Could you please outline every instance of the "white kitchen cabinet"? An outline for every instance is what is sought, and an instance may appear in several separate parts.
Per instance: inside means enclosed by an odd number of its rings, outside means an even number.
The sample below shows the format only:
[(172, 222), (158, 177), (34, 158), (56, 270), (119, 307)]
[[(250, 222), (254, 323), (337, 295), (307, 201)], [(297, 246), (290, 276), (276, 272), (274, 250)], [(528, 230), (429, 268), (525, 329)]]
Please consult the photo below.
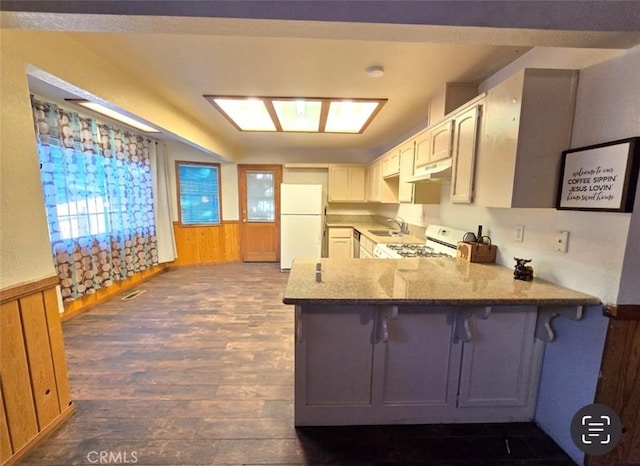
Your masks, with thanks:
[(366, 167), (363, 165), (330, 165), (329, 169), (328, 184), (328, 198), (329, 202), (365, 202), (366, 198), (365, 193), (365, 175)]
[(412, 203), (414, 199), (414, 185), (405, 181), (413, 175), (414, 149), (415, 144), (413, 140), (409, 140), (400, 147), (398, 151), (400, 156), (400, 173), (398, 193), (398, 201), (401, 203)]
[(478, 131), (480, 121), (482, 105), (480, 102), (458, 114), (453, 117), (453, 134), (454, 138), (451, 183), (451, 193), (450, 198), (452, 203), (471, 203), (473, 196), (474, 179), (475, 169), (475, 159), (477, 147)]
[(477, 154), (475, 183), (474, 204), (487, 207), (554, 208), (562, 153), (570, 147), (578, 77), (578, 72), (574, 70), (546, 69), (525, 69), (515, 74), (488, 91), (483, 111), (482, 130)]
[(531, 397), (535, 398), (537, 387), (536, 378), (530, 374), (535, 373), (534, 367), (538, 362), (535, 357), (539, 353), (534, 353), (534, 338), (537, 310), (536, 306), (510, 306), (508, 307), (496, 307), (486, 320), (475, 318), (470, 320), (472, 340), (464, 344), (464, 348), (460, 373), (460, 383), (459, 406), (463, 408), (468, 407), (523, 407), (531, 403)]
[[(415, 167), (420, 167), (447, 158), (452, 149), (452, 139), (446, 135), (451, 132), (450, 117), (448, 122), (443, 118), (474, 99), (478, 94), (477, 85), (465, 83), (448, 83), (431, 96), (429, 107), (429, 127), (416, 134), (414, 138), (416, 143), (415, 150)], [(435, 139), (431, 136), (435, 134)]]
[(328, 229), (329, 233), (328, 246), (328, 258), (353, 258), (353, 229), (344, 227), (332, 227)]
[(382, 173), (382, 160), (377, 159), (367, 167), (366, 174), (366, 188), (367, 194), (366, 198), (367, 202), (398, 203), (398, 177), (387, 178), (383, 178)]
[(398, 176), (400, 171), (400, 154), (396, 151), (392, 151), (385, 155), (382, 159), (382, 174), (384, 178)]
[(453, 120), (449, 118), (448, 119), (432, 127), (429, 132), (430, 133), (428, 151), (428, 163), (432, 163), (451, 157), (452, 153), (453, 129)]
[(367, 202), (380, 202), (381, 196), (381, 184), (378, 180), (382, 179), (381, 170), (382, 161), (376, 160), (367, 167), (366, 172), (366, 177), (365, 181), (366, 187), (366, 198)]
[(415, 139), (415, 167), (420, 167), (428, 164), (430, 160), (429, 158), (429, 154), (431, 139), (431, 130), (428, 128), (416, 134)]
[(410, 183), (406, 181), (413, 176), (414, 170), (414, 162), (415, 140), (411, 139), (401, 145), (399, 149), (400, 157), (400, 171), (398, 191), (398, 201), (401, 203), (426, 204), (440, 204), (441, 185), (438, 183)]

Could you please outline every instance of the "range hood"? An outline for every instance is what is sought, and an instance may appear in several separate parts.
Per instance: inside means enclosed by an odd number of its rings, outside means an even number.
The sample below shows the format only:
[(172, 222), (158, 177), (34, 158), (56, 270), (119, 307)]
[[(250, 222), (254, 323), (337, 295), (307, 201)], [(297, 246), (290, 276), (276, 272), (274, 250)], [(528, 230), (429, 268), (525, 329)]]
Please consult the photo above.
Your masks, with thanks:
[(452, 157), (430, 164), (421, 167), (417, 167), (414, 171), (414, 175), (405, 181), (412, 183), (429, 181), (434, 182), (451, 179), (452, 169)]

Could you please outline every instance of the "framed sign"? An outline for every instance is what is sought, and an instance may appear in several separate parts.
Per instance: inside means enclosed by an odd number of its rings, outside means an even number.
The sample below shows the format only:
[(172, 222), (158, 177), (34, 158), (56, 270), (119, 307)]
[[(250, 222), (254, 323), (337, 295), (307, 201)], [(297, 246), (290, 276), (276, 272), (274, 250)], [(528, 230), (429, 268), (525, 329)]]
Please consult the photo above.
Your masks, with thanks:
[(556, 208), (563, 210), (576, 210), (622, 212), (632, 212), (634, 202), (640, 164), (640, 137), (626, 139), (564, 151), (562, 155), (562, 163)]

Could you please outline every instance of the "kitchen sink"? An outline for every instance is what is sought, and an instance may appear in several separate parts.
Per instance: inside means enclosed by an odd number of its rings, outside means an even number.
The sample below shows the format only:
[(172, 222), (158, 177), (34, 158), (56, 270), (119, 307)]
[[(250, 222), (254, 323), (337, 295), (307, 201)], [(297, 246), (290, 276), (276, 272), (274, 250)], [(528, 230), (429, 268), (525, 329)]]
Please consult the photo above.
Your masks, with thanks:
[(401, 236), (400, 232), (393, 230), (367, 230), (372, 234), (377, 236), (392, 237)]

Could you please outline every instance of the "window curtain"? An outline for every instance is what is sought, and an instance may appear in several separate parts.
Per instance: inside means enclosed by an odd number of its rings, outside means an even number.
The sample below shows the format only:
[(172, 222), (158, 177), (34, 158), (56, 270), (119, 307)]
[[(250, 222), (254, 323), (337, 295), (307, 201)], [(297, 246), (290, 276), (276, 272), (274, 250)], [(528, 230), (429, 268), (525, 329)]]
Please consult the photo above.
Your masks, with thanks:
[(158, 263), (172, 262), (177, 256), (177, 251), (173, 227), (170, 210), (170, 204), (171, 200), (168, 189), (169, 183), (169, 171), (167, 168), (167, 158), (164, 144), (157, 142), (150, 147), (151, 166), (155, 176), (153, 176), (154, 206), (157, 233), (158, 259)]
[(158, 263), (150, 149), (154, 141), (143, 136), (105, 124), (32, 97), (32, 103), (44, 197), (54, 262), (60, 281), (62, 298), (67, 302), (118, 281), (123, 280)]

